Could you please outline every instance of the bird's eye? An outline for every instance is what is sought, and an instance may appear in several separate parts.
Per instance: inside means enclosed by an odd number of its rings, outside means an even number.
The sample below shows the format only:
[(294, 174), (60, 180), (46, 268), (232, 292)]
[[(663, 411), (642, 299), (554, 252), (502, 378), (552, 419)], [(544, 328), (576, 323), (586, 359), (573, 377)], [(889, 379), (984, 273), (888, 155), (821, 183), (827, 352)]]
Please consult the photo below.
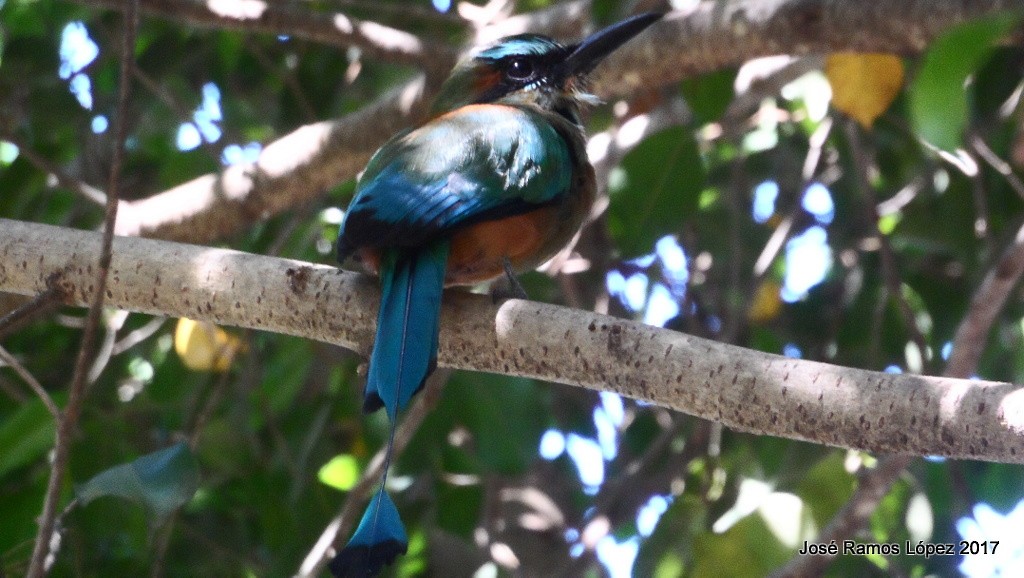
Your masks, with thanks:
[(526, 59), (521, 58), (517, 58), (510, 61), (507, 66), (505, 71), (508, 78), (518, 81), (523, 81), (528, 80), (534, 76), (534, 68), (533, 63)]

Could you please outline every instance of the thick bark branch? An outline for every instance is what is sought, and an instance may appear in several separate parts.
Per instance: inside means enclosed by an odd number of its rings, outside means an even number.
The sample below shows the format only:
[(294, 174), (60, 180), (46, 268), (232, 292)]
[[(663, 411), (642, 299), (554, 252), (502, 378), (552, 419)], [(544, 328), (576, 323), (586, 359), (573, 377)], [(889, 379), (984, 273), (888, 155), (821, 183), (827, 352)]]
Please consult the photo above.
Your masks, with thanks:
[[(493, 305), (488, 297), (448, 291), (443, 305), (439, 363), (449, 367), (522, 376), (615, 392), (725, 424), (738, 430), (884, 453), (927, 455), (1024, 463), (1024, 391), (1009, 383), (880, 373), (770, 355), (641, 324), (552, 305), (516, 300)], [(320, 265), (231, 251), (142, 239), (117, 238), (106, 300), (111, 306), (153, 314), (194, 317), (219, 323), (301, 336), (367, 352), (372, 339), (378, 295), (373, 279)], [(0, 219), (0, 290), (29, 295), (47, 290), (55, 274), (69, 304), (84, 305), (92, 297), (94, 278), (91, 268), (100, 250), (100, 234)]]
[(598, 71), (597, 81), (604, 81), (604, 75), (616, 70), (628, 70), (620, 88), (625, 94), (647, 86), (669, 83), (722, 68), (736, 66), (752, 58), (781, 54), (801, 55), (842, 51), (885, 52), (908, 55), (919, 53), (936, 37), (953, 25), (994, 12), (1024, 7), (1020, 0), (892, 0), (866, 3), (841, 0), (726, 0), (701, 2), (690, 12), (672, 12), (624, 49), (609, 56), (608, 65)]
[[(259, 0), (142, 0), (139, 5), (144, 14), (182, 21), (194, 26), (277, 35), (287, 35), (314, 42), (345, 48), (351, 46), (359, 47), (368, 57), (389, 62), (417, 65), (429, 70), (443, 67), (455, 59), (458, 51), (447, 45), (421, 38), (413, 34), (374, 22), (360, 20), (341, 13), (329, 13), (278, 5), (271, 1)], [(124, 5), (123, 0), (77, 0), (83, 4), (122, 11)]]
[[(611, 56), (596, 72), (592, 83), (594, 92), (607, 100), (745, 62), (749, 58), (780, 53), (801, 54), (842, 50), (886, 51), (904, 54), (918, 53), (947, 27), (999, 10), (1024, 7), (1024, 0), (911, 0), (865, 4), (834, 0), (734, 0), (723, 2), (705, 2), (689, 13), (674, 12)], [(117, 233), (200, 243), (210, 242), (238, 233), (257, 219), (267, 218), (318, 197), (325, 189), (355, 177), (375, 149), (390, 135), (420, 119), (437, 87), (416, 81), (341, 119), (305, 126), (267, 145), (256, 164), (233, 166), (142, 200), (123, 204)], [(147, 0), (142, 6), (190, 4), (192, 0)], [(455, 53), (443, 50), (435, 61), (448, 68)], [(193, 18), (188, 11), (172, 15), (192, 23)], [(529, 19), (538, 26), (550, 26), (544, 18)], [(103, 5), (114, 4), (111, 0), (83, 0)], [(576, 11), (584, 4), (573, 2), (566, 5)], [(199, 23), (221, 26), (216, 21), (206, 20)], [(274, 33), (295, 33), (283, 28)]]
[(421, 77), (393, 91), (375, 103), (335, 121), (326, 121), (304, 126), (267, 145), (254, 163), (233, 165), (216, 174), (208, 174), (153, 196), (137, 201), (123, 202), (115, 230), (120, 235), (134, 235), (201, 242), (210, 242), (251, 226), (253, 222), (276, 215), (317, 198), (330, 188), (352, 178), (363, 168), (373, 152), (387, 136), (409, 125), (425, 112), (424, 81)]

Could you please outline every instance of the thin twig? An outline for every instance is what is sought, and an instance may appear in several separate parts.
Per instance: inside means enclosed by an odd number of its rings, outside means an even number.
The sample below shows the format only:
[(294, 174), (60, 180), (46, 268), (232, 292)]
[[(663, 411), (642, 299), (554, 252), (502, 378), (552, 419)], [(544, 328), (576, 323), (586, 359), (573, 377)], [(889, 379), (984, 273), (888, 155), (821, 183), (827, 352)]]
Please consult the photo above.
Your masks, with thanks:
[(86, 381), (88, 385), (94, 384), (108, 364), (112, 356), (112, 352), (116, 342), (116, 333), (123, 324), (128, 315), (128, 311), (117, 311), (115, 316), (107, 316), (103, 319), (104, 331), (103, 338), (98, 348), (95, 349), (92, 356), (93, 360), (87, 373)]
[(912, 179), (892, 197), (880, 202), (876, 205), (876, 210), (879, 216), (886, 216), (897, 213), (914, 200), (926, 185), (926, 180), (924, 176), (918, 175)]
[[(305, 206), (296, 207), (294, 213), (281, 227), (276, 233), (264, 252), (264, 254), (276, 256), (281, 256), (286, 244), (294, 233), (302, 226), (307, 224), (312, 221), (314, 216), (321, 208), (320, 203), (306, 203)], [(303, 248), (307, 246), (306, 242), (312, 242), (319, 231), (314, 229), (306, 231), (306, 236), (308, 240), (304, 240), (298, 246)]]
[(39, 578), (45, 574), (52, 561), (50, 550), (60, 496), (70, 451), (71, 436), (77, 424), (86, 388), (86, 380), (102, 309), (109, 267), (112, 257), (112, 247), (117, 210), (121, 171), (125, 149), (127, 107), (130, 90), (137, 22), (137, 0), (124, 2), (123, 33), (120, 60), (120, 83), (116, 113), (114, 119), (115, 146), (112, 159), (106, 203), (102, 246), (94, 293), (75, 366), (66, 409), (56, 431), (53, 463), (45, 497), (40, 523), (28, 572), (29, 578)]
[(745, 217), (741, 200), (749, 185), (746, 167), (747, 156), (742, 145), (741, 138), (738, 134), (733, 142), (738, 152), (730, 164), (729, 186), (726, 194), (729, 225), (729, 255), (727, 265), (728, 284), (725, 293), (726, 297), (721, 304), (724, 321), (721, 339), (728, 343), (734, 343), (742, 331), (742, 325), (746, 320), (743, 314), (746, 310), (743, 305), (736, 300), (735, 296), (742, 295), (747, 296), (745, 302), (752, 299), (752, 293), (741, 281), (744, 256), (743, 240), (741, 236), (742, 227)]
[[(187, 425), (184, 429), (183, 435), (190, 449), (194, 452), (197, 447), (204, 428), (224, 397), (228, 389), (229, 380), (238, 373), (230, 371), (221, 371), (215, 381), (210, 380), (211, 386), (210, 391), (204, 402), (201, 391), (197, 393), (196, 402), (192, 404), (184, 420)], [(166, 574), (166, 558), (176, 527), (184, 527), (181, 518), (181, 510), (179, 508), (170, 516), (159, 530), (159, 534), (154, 541), (153, 561), (150, 574), (153, 578), (157, 578)], [(252, 361), (254, 356), (249, 356), (246, 361)], [(251, 348), (243, 348), (242, 351), (249, 351)], [(165, 319), (158, 319), (162, 323)]]
[(150, 574), (151, 578), (159, 578), (165, 575), (166, 571), (165, 567), (167, 554), (176, 523), (179, 516), (179, 511), (175, 511), (158, 531), (158, 535), (156, 539), (155, 552)]
[(254, 552), (242, 551), (233, 543), (229, 546), (215, 541), (215, 538), (228, 538), (225, 534), (211, 533), (207, 527), (194, 527), (182, 519), (178, 524), (183, 534), (195, 542), (199, 548), (203, 548), (218, 559), (234, 562), (236, 567), (249, 569), (256, 575), (266, 575), (267, 557), (261, 557)]
[(40, 398), (55, 420), (60, 420), (60, 410), (52, 398), (48, 393), (29, 371), (9, 352), (0, 345), (0, 359), (14, 370)]
[(877, 225), (879, 218), (877, 210), (879, 203), (868, 176), (869, 171), (868, 162), (859, 137), (859, 126), (851, 119), (845, 118), (842, 124), (849, 143), (855, 168), (855, 182), (865, 202), (865, 207), (874, 238), (878, 241), (884, 282), (896, 304), (908, 334), (920, 353), (923, 363), (927, 364), (928, 349), (927, 340), (917, 324), (915, 315), (904, 295), (902, 289), (903, 283), (892, 247), (887, 236), (879, 231)]
[(165, 317), (155, 317), (141, 327), (132, 331), (115, 343), (111, 351), (111, 355), (115, 356), (124, 352), (147, 339), (161, 329), (168, 319)]
[[(989, 256), (995, 254), (995, 241), (990, 223), (991, 219), (991, 211), (989, 206), (987, 184), (980, 171), (977, 162), (969, 151), (958, 151), (956, 157), (959, 162), (952, 163), (966, 175), (970, 178), (972, 198), (975, 209), (974, 230), (975, 236), (983, 241), (985, 245), (984, 255)], [(940, 150), (940, 157), (948, 161), (954, 157)]]
[(794, 222), (801, 209), (800, 205), (795, 205), (785, 217), (781, 219), (769, 238), (755, 262), (753, 270), (753, 287), (758, 287), (763, 279), (770, 271), (770, 267), (784, 246), (786, 241), (790, 238)]
[(19, 405), (21, 404), (28, 403), (31, 397), (30, 395), (24, 392), (6, 379), (0, 379), (0, 388), (8, 397)]
[(244, 46), (257, 60), (267, 70), (281, 79), (291, 94), (307, 123), (311, 123), (317, 120), (316, 112), (305, 93), (294, 71), (287, 69), (282, 70), (257, 42), (247, 42)]
[[(137, 67), (133, 67), (132, 73), (135, 79), (161, 102), (176, 116), (178, 121), (184, 124), (191, 124), (195, 127), (195, 116), (190, 108), (178, 102), (167, 90)], [(200, 137), (200, 146), (216, 164), (220, 164), (221, 149), (215, 143), (207, 138), (203, 131), (196, 127)], [(222, 122), (216, 127), (224, 134), (226, 130)]]
[(193, 449), (198, 447), (200, 437), (204, 428), (227, 393), (231, 372), (221, 372), (214, 382), (205, 401), (197, 400), (194, 411), (190, 411), (186, 423), (191, 422), (188, 428), (188, 444)]
[(947, 366), (955, 371), (951, 375), (967, 377), (975, 370), (986, 343), (986, 338), (997, 316), (1001, 311), (1010, 293), (1024, 273), (1024, 226), (1021, 226), (1012, 242), (988, 271), (973, 298), (969, 309), (959, 326), (955, 335), (954, 344)]
[(1016, 193), (1022, 198), (1024, 198), (1024, 182), (1014, 173), (1010, 164), (998, 156), (979, 135), (972, 135), (969, 139), (971, 148), (987, 163), (994, 169), (1006, 178), (1007, 182)]
[(85, 199), (97, 205), (106, 205), (106, 195), (100, 190), (87, 183), (68, 174), (56, 164), (30, 148), (26, 142), (12, 134), (4, 134), (3, 138), (18, 147), (20, 157), (21, 155), (40, 171), (53, 176), (61, 186), (65, 187), (81, 196)]
[(51, 312), (61, 305), (60, 297), (61, 293), (56, 285), (52, 285), (48, 289), (4, 316), (0, 318), (0, 340), (19, 329), (26, 323), (34, 318)]

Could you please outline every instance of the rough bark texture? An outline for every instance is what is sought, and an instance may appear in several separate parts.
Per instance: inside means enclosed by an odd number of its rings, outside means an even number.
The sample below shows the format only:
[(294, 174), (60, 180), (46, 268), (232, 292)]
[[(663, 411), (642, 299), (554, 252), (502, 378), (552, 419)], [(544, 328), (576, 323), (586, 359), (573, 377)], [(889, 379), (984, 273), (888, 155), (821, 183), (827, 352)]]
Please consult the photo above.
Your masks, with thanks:
[[(443, 309), (439, 363), (448, 367), (516, 375), (615, 392), (725, 424), (733, 429), (878, 452), (929, 455), (1024, 463), (1024, 390), (1009, 383), (881, 373), (775, 356), (597, 314), (515, 299), (495, 305), (485, 296), (447, 292)], [(145, 313), (191, 317), (223, 324), (297, 335), (367, 352), (372, 339), (378, 295), (373, 279), (321, 265), (224, 250), (143, 239), (116, 238), (106, 300), (111, 306)], [(32, 295), (57, 284), (70, 305), (88, 304), (95, 278), (91, 269), (99, 256), (100, 234), (0, 219), (0, 290)]]
[[(276, 35), (287, 34), (306, 40), (340, 47), (357, 46), (372, 58), (380, 58), (400, 63), (430, 66), (452, 61), (458, 53), (455, 49), (439, 42), (426, 40), (407, 32), (373, 22), (360, 20), (340, 12), (328, 12), (297, 8), (273, 1), (255, 0), (142, 0), (139, 4), (144, 14), (187, 22), (194, 26)], [(120, 0), (79, 0), (84, 4), (100, 7), (123, 10), (124, 2)]]

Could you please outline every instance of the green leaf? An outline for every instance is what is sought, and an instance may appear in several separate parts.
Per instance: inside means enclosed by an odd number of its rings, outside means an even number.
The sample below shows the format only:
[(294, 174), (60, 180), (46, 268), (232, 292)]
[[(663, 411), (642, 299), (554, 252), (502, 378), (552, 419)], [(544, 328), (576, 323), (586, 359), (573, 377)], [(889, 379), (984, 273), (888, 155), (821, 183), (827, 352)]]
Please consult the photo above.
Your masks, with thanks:
[(696, 119), (701, 124), (718, 121), (724, 114), (728, 106), (733, 100), (735, 93), (734, 87), (736, 76), (736, 69), (723, 69), (695, 78), (687, 79), (682, 82), (682, 91), (693, 112)]
[(275, 351), (272, 358), (267, 360), (267, 371), (258, 391), (271, 412), (276, 415), (286, 411), (294, 405), (296, 396), (301, 392), (303, 386), (306, 382), (311, 360), (309, 353), (310, 346), (308, 340), (293, 338), (284, 340), (279, 350)]
[(1005, 13), (966, 23), (954, 28), (935, 41), (925, 57), (923, 64), (910, 88), (910, 111), (912, 120), (918, 134), (926, 141), (942, 150), (952, 151), (960, 146), (963, 131), (968, 121), (968, 104), (964, 86), (966, 81), (992, 53), (994, 42), (1004, 36), (1020, 19), (1020, 15)]
[(186, 444), (182, 442), (175, 445), (141, 457), (131, 462), (119, 465), (103, 471), (76, 488), (77, 497), (84, 505), (99, 497), (115, 496), (144, 505), (160, 520), (190, 500), (199, 486), (199, 473), (197, 461)]
[(359, 478), (359, 464), (357, 459), (351, 454), (342, 454), (334, 457), (328, 463), (321, 467), (318, 473), (319, 480), (324, 484), (342, 491), (348, 491), (355, 485)]
[(22, 404), (12, 415), (0, 419), (0, 480), (9, 472), (40, 459), (54, 444), (55, 422), (41, 401), (37, 399)]
[(905, 524), (905, 515), (907, 503), (912, 495), (908, 483), (902, 479), (895, 483), (887, 494), (882, 499), (870, 518), (870, 525), (873, 541), (878, 542), (889, 542), (906, 537)]
[(473, 407), (472, 411), (463, 413), (463, 423), (475, 433), (478, 456), (488, 470), (509, 474), (521, 473), (535, 456), (544, 427), (542, 397), (538, 391), (538, 384), (532, 380), (499, 376), (489, 376), (487, 380), (466, 379), (463, 387), (451, 387), (449, 392), (458, 392), (464, 407)]
[(810, 469), (799, 484), (799, 495), (808, 506), (816, 524), (820, 527), (824, 527), (847, 501), (854, 491), (854, 479), (844, 468), (844, 454), (837, 452), (832, 452), (825, 458), (821, 460)]
[[(434, 467), (435, 460), (442, 458), (448, 471), (463, 473), (476, 473), (482, 471), (521, 474), (536, 457), (541, 435), (546, 428), (545, 415), (545, 395), (541, 385), (531, 380), (497, 375), (484, 376), (480, 374), (461, 373), (455, 375), (448, 383), (441, 401), (417, 433), (414, 444), (430, 444), (431, 452), (406, 453), (401, 459), (403, 470)], [(472, 432), (472, 443), (454, 445), (448, 440), (452, 431)]]
[(699, 194), (706, 184), (706, 174), (693, 136), (688, 128), (680, 127), (666, 130), (649, 137), (627, 155), (618, 169), (618, 177), (609, 178), (610, 202), (608, 221), (611, 234), (625, 257), (634, 257), (652, 252), (654, 244), (660, 237), (675, 232), (686, 218), (696, 212)]
[(438, 527), (453, 534), (468, 539), (472, 539), (474, 530), (479, 526), (480, 514), (484, 505), (484, 494), (483, 485), (478, 484), (470, 485), (456, 485), (444, 480), (439, 480), (435, 485), (435, 491), (440, 503), (445, 503), (446, 507), (439, 509), (436, 515)]
[(704, 533), (697, 537), (694, 543), (695, 563), (692, 575), (699, 576), (709, 576), (713, 575), (741, 577), (748, 576), (764, 576), (787, 561), (792, 552), (779, 542), (760, 515), (748, 515), (722, 534)]

